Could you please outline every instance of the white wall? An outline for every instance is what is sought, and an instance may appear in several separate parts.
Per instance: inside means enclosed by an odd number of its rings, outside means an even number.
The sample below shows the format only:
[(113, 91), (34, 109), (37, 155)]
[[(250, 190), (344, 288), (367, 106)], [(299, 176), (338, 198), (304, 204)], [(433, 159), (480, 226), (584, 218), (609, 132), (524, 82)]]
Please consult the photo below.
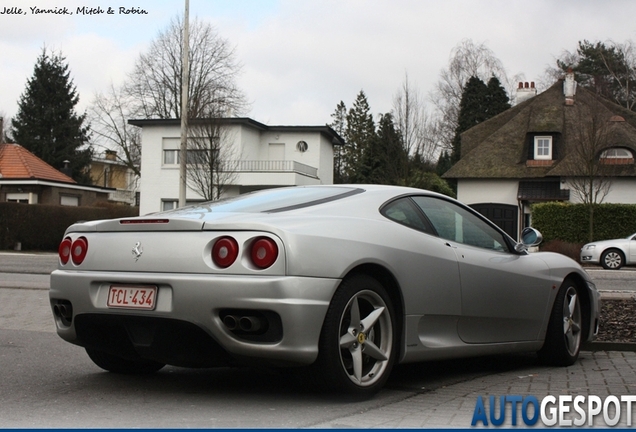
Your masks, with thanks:
[[(636, 179), (620, 178), (612, 180), (609, 192), (602, 202), (607, 203), (636, 204)], [(576, 203), (580, 203), (581, 200), (568, 181), (565, 186), (570, 189), (570, 201)]]
[(457, 196), (458, 200), (468, 205), (482, 203), (497, 203), (513, 205), (518, 205), (517, 195), (518, 191), (519, 181), (514, 179), (498, 180), (474, 179), (463, 179), (458, 181), (458, 187)]

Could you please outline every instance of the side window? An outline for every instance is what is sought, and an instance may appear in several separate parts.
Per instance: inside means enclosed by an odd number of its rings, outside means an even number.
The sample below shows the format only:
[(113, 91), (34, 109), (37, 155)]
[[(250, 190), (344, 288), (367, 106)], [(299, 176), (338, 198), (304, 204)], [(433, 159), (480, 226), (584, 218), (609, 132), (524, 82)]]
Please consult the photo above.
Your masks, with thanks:
[(455, 204), (445, 200), (431, 197), (419, 196), (414, 196), (413, 200), (422, 210), (439, 236), (445, 239), (472, 246), (499, 251), (508, 251), (508, 247), (502, 234), (477, 216), (465, 209)]
[(401, 224), (430, 234), (432, 231), (422, 216), (420, 212), (409, 198), (402, 198), (391, 202), (383, 207), (380, 213), (389, 219)]

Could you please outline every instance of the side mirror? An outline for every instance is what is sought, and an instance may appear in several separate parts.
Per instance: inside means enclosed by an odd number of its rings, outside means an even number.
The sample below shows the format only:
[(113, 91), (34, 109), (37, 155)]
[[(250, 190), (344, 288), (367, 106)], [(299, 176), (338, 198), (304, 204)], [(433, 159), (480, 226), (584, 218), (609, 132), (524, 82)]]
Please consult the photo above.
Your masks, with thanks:
[(527, 227), (522, 230), (521, 237), (521, 242), (517, 244), (515, 248), (517, 252), (522, 252), (527, 250), (528, 248), (539, 245), (543, 239), (542, 235), (539, 231), (531, 227)]

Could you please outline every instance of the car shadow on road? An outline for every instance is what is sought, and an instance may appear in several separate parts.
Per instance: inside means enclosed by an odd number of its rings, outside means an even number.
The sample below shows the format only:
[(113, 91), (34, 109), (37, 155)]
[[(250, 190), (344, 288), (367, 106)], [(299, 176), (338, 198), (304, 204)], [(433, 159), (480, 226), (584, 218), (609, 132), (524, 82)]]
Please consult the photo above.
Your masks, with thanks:
[(483, 376), (528, 368), (544, 368), (539, 363), (535, 353), (522, 353), (520, 354), (509, 354), (430, 361), (397, 365), (394, 369), (386, 388), (397, 390), (409, 391), (418, 393), (431, 391), (441, 387), (460, 383)]

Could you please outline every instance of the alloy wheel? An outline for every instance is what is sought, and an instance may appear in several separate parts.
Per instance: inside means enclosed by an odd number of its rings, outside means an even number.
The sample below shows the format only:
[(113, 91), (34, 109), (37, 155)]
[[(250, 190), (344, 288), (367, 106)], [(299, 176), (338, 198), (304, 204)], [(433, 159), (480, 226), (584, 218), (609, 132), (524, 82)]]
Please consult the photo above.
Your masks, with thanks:
[(375, 291), (363, 290), (355, 294), (349, 301), (345, 308), (340, 321), (340, 360), (346, 374), (353, 383), (359, 386), (371, 386), (384, 375), (385, 370), (389, 363), (393, 345), (393, 331), (389, 309), (384, 301)]

